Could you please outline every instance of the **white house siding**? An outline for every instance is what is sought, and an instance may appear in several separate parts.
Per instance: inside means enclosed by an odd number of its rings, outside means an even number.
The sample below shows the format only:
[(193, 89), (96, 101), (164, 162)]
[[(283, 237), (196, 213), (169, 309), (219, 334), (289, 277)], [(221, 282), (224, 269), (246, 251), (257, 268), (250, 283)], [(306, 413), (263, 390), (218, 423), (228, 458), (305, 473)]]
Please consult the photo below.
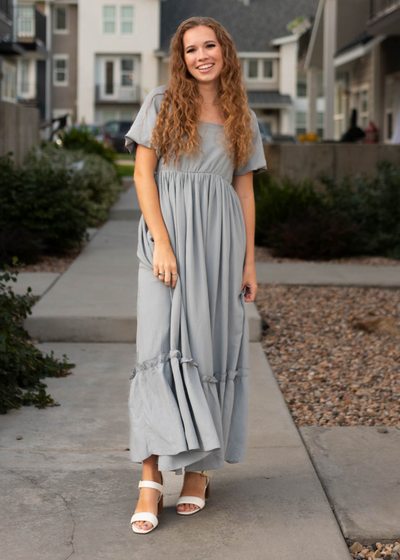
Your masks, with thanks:
[[(297, 98), (297, 74), (298, 52), (298, 42), (296, 41), (295, 41), (280, 45), (280, 57), (279, 80), (279, 90), (281, 94), (289, 94), (293, 100)], [(281, 115), (280, 132), (283, 134), (293, 134), (296, 128), (295, 115), (295, 104), (291, 107), (281, 111)]]
[[(144, 98), (152, 89), (158, 85), (158, 62), (154, 52), (159, 48), (160, 0), (112, 0), (101, 2), (97, 0), (86, 0), (79, 3), (78, 37), (78, 51), (79, 55), (78, 76), (78, 120), (84, 118), (87, 123), (95, 122), (96, 112), (95, 94), (96, 76), (96, 60), (107, 56), (119, 59), (124, 56), (140, 59), (138, 83), (140, 87), (140, 98), (137, 103), (108, 105), (105, 110), (110, 112), (114, 109), (119, 119), (121, 109), (124, 115), (131, 111), (132, 116)], [(120, 28), (120, 6), (134, 6), (133, 34), (122, 34)], [(115, 34), (103, 34), (103, 5), (116, 7), (117, 14)]]

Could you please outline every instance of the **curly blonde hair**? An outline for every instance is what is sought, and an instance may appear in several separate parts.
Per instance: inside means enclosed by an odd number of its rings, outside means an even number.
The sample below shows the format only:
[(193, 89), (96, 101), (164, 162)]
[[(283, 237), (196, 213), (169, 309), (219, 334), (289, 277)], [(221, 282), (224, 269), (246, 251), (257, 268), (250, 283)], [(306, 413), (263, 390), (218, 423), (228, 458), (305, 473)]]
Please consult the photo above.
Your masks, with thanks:
[(184, 58), (183, 36), (187, 30), (202, 25), (213, 29), (221, 46), (224, 64), (220, 76), (220, 83), (216, 98), (224, 118), (224, 130), (223, 147), (226, 152), (229, 144), (229, 154), (236, 168), (246, 163), (253, 149), (251, 122), (252, 116), (248, 107), (247, 95), (242, 78), (241, 64), (232, 38), (221, 24), (209, 17), (192, 17), (181, 23), (171, 40), (170, 47), (170, 80), (167, 86), (152, 133), (150, 145), (158, 151), (167, 164), (173, 157), (176, 164), (181, 154), (193, 155), (197, 148), (202, 151), (198, 138), (198, 126), (201, 109), (201, 101), (197, 81), (188, 71)]

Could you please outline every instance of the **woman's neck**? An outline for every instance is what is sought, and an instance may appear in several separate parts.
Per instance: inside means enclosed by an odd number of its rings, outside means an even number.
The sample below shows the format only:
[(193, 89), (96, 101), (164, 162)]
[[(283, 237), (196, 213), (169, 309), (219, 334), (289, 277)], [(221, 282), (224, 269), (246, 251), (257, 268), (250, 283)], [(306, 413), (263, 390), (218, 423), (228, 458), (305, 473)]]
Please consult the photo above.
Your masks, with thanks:
[(199, 93), (202, 99), (203, 104), (208, 106), (217, 104), (217, 99), (218, 85), (214, 83), (205, 84), (203, 83), (198, 83), (198, 89)]

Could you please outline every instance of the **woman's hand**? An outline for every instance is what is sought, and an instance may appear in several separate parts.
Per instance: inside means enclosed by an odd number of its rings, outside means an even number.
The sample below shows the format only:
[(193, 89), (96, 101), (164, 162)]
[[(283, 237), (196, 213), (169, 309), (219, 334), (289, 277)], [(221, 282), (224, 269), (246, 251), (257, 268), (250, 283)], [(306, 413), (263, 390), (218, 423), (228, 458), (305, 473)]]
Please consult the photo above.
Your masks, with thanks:
[(243, 290), (246, 286), (246, 292), (245, 290), (244, 298), (245, 302), (254, 302), (258, 287), (256, 278), (255, 263), (251, 264), (245, 264), (243, 271), (243, 276), (241, 290)]
[[(177, 275), (177, 262), (169, 240), (158, 240), (160, 241), (155, 241), (153, 255), (153, 272), (156, 277), (170, 287), (175, 288), (178, 276)], [(164, 273), (164, 275), (159, 275), (159, 273)]]

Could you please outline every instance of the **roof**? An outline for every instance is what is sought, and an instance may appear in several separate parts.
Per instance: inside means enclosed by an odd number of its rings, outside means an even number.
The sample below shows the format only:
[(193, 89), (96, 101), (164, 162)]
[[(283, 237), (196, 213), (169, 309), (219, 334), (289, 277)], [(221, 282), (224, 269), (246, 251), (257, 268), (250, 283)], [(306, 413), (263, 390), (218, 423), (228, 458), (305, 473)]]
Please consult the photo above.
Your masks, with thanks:
[(353, 49), (355, 47), (359, 46), (364, 45), (370, 42), (375, 37), (368, 34), (367, 31), (363, 31), (362, 33), (357, 36), (350, 42), (335, 53), (335, 57)]
[(274, 47), (269, 44), (271, 40), (291, 34), (285, 26), (298, 16), (303, 16), (315, 17), (319, 0), (253, 0), (247, 5), (241, 0), (166, 0), (161, 3), (161, 27), (160, 50), (168, 52), (171, 38), (182, 21), (194, 16), (203, 16), (212, 17), (224, 26), (232, 37), (238, 51), (256, 52), (275, 51)]
[(284, 106), (292, 105), (292, 101), (290, 95), (282, 94), (276, 90), (271, 91), (247, 91), (248, 101), (250, 105), (254, 108), (259, 107), (267, 108), (271, 107)]

